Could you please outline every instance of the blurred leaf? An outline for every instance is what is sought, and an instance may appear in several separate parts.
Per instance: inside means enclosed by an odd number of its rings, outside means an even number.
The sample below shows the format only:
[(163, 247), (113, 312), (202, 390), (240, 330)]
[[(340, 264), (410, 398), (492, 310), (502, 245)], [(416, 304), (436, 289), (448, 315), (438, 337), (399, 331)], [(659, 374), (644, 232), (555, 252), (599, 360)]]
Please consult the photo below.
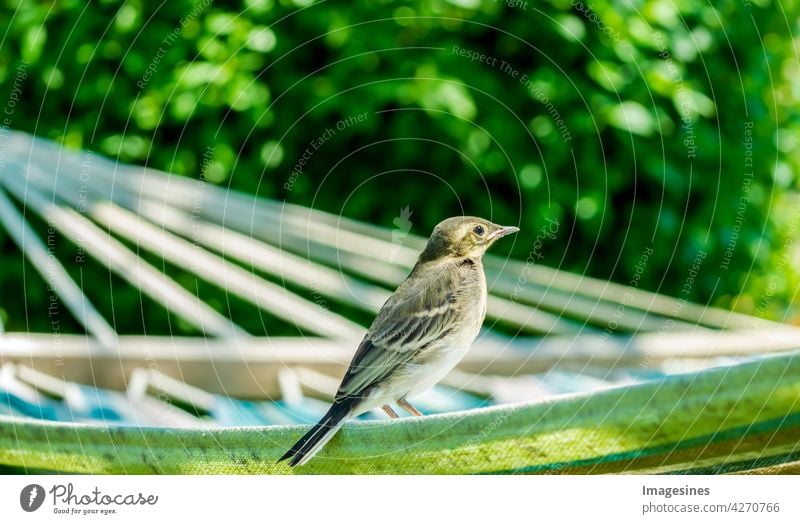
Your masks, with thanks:
[(649, 136), (653, 134), (657, 128), (655, 120), (649, 111), (643, 106), (637, 102), (627, 101), (610, 108), (607, 118), (610, 124), (623, 130), (643, 136)]

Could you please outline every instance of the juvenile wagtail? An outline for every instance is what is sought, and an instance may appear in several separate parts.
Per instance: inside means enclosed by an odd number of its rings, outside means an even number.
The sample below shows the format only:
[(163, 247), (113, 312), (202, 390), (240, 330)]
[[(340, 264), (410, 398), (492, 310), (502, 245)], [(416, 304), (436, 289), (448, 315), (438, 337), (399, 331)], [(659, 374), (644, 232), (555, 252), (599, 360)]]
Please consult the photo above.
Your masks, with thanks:
[(407, 398), (428, 390), (449, 373), (466, 353), (478, 334), (486, 313), (487, 289), (481, 257), (497, 239), (518, 231), (518, 227), (504, 227), (476, 217), (463, 216), (446, 219), (436, 226), (410, 274), (382, 306), (349, 365), (331, 407), (324, 417), (289, 450), (278, 461), (289, 459), (290, 466), (304, 465), (336, 434), (344, 421), (380, 406), (392, 419), (398, 416), (391, 406), (394, 402), (412, 415), (421, 416), (420, 412), (409, 403)]

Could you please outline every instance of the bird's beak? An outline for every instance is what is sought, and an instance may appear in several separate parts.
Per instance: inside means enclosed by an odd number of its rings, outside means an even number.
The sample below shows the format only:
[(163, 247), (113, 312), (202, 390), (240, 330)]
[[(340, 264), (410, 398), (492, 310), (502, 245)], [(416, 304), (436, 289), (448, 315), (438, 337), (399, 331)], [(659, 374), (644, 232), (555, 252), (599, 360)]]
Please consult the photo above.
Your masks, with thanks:
[(496, 230), (491, 233), (488, 238), (490, 240), (495, 240), (497, 239), (519, 231), (519, 227), (509, 226), (503, 226)]

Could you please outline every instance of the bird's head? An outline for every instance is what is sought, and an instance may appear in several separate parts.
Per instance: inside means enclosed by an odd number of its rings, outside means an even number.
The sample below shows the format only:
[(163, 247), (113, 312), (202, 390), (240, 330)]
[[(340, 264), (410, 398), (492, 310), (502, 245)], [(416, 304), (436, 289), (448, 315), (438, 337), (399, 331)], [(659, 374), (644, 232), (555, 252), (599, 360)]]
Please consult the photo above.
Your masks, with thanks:
[(512, 226), (500, 226), (482, 218), (467, 216), (449, 218), (439, 223), (434, 229), (429, 239), (425, 249), (420, 256), (420, 262), (424, 262), (436, 260), (446, 257), (467, 257), (480, 258), (492, 244), (498, 239), (509, 234), (517, 232), (519, 228)]

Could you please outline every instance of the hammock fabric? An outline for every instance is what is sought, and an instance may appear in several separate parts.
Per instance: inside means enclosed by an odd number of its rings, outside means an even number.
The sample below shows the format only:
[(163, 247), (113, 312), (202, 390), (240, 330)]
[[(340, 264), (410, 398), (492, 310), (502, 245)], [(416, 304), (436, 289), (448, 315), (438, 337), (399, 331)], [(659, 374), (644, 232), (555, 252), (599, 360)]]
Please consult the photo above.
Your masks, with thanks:
[(348, 424), (314, 460), (296, 470), (274, 462), (308, 428), (300, 426), (221, 429), (165, 429), (105, 426), (35, 421), (9, 417), (0, 417), (0, 463), (37, 470), (91, 473), (287, 474), (292, 473), (355, 474), (444, 474), (499, 473), (592, 474), (605, 473), (800, 473), (800, 352), (792, 352), (737, 364), (594, 393), (560, 397), (548, 402), (508, 405), (428, 417)]

